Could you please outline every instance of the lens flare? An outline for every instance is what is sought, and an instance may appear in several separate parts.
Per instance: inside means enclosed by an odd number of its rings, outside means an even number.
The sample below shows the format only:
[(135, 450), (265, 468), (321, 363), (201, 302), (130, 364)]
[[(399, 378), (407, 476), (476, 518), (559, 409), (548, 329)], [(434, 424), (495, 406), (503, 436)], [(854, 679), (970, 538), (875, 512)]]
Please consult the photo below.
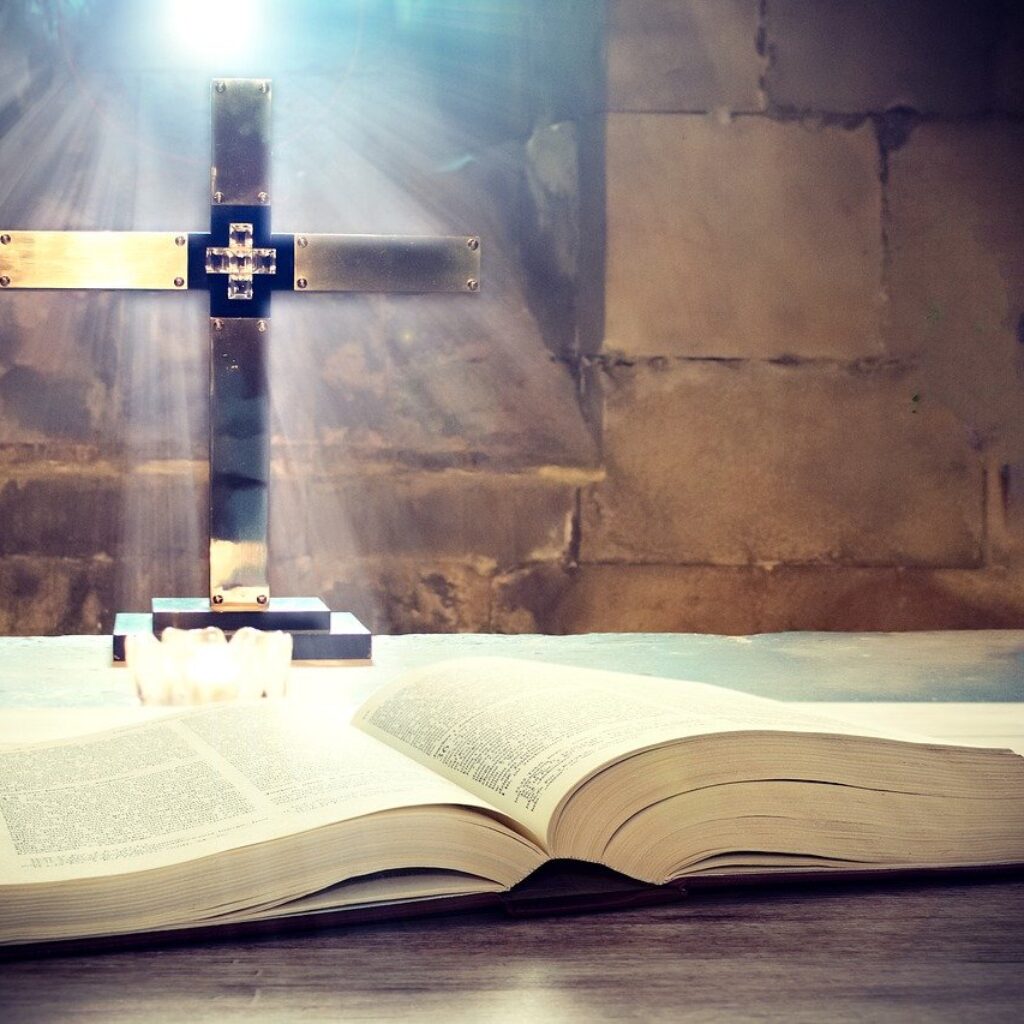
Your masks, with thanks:
[(232, 54), (244, 52), (254, 39), (260, 20), (260, 4), (255, 0), (169, 0), (166, 15), (168, 33), (177, 45), (196, 56), (211, 61), (230, 58)]

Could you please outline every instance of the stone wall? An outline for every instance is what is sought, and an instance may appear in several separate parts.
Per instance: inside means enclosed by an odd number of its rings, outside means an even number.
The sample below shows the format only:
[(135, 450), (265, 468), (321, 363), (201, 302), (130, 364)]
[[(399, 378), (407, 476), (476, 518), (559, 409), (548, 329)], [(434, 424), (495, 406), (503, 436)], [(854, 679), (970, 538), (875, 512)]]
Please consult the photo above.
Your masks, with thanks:
[[(1020, 626), (1024, 604), (1024, 6), (1005, 0), (644, 0), (528, 0), (480, 7), (472, 19), (458, 0), (395, 5), (387, 29), (353, 76), (330, 63), (285, 67), (277, 93), (276, 228), (332, 231), (473, 231), (485, 238), (484, 290), (473, 300), (297, 297), (274, 308), (273, 592), (317, 595), (360, 614), (378, 631), (490, 631), (874, 629)], [(204, 593), (205, 310), (199, 296), (0, 295), (0, 633), (94, 632), (109, 629), (115, 610), (145, 607), (151, 595)], [(112, 79), (100, 58), (72, 77), (59, 50), (15, 20), (10, 5), (0, 37), (0, 216), (3, 227), (197, 229), (204, 223), (206, 93), (192, 68), (118, 67), (98, 116), (86, 84)], [(185, 97), (168, 109), (168, 84)]]
[[(538, 585), (536, 624), (552, 630), (656, 629), (743, 632), (788, 629), (891, 629), (1022, 625), (1024, 614), (1024, 161), (1022, 5), (962, 0), (714, 0), (615, 0), (609, 5), (606, 143), (607, 243), (603, 347), (590, 358), (603, 394), (602, 481), (582, 488), (579, 560), (561, 591), (548, 577)], [(528, 590), (521, 581), (511, 592), (511, 622), (529, 627), (519, 606)]]

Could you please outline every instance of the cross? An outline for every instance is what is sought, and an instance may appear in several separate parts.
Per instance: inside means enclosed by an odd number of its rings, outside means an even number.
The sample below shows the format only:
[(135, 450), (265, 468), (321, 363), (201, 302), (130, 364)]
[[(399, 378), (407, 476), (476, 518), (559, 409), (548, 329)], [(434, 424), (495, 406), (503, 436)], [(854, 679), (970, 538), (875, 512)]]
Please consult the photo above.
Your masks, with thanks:
[(296, 658), (369, 658), (370, 634), (350, 613), (332, 612), (318, 598), (271, 598), (268, 577), (269, 412), (267, 365), (272, 291), (477, 292), (480, 278), (479, 239), (465, 236), (386, 236), (330, 234), (271, 234), (269, 162), (271, 81), (259, 79), (216, 79), (212, 84), (212, 125), (211, 212), (209, 232), (77, 232), (0, 229), (0, 289), (81, 289), (208, 290), (210, 298), (210, 517), (208, 598), (156, 598), (150, 614), (119, 613), (114, 630), (114, 658), (123, 661), (126, 633), (217, 624), (229, 632), (246, 625), (292, 631)]

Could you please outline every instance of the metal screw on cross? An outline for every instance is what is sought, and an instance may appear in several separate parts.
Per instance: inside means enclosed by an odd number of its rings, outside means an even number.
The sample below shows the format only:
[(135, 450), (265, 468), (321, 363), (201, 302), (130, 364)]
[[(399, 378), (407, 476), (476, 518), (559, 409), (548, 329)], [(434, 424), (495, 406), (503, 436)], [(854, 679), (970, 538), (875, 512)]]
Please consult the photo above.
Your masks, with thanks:
[(85, 289), (208, 290), (210, 297), (211, 386), (210, 393), (210, 526), (208, 598), (153, 598), (151, 613), (118, 613), (113, 630), (114, 660), (124, 660), (126, 634), (217, 625), (229, 632), (245, 626), (292, 632), (296, 660), (369, 658), (371, 634), (351, 613), (333, 612), (318, 598), (271, 598), (268, 577), (269, 412), (267, 362), (272, 291), (285, 289), (306, 292), (478, 292), (480, 285), (480, 249), (477, 237), (314, 234), (271, 234), (269, 156), (271, 82), (264, 79), (216, 79), (212, 88), (213, 139), (210, 232), (94, 232), (34, 231), (4, 228), (0, 234), (0, 288), (13, 292), (22, 289)]

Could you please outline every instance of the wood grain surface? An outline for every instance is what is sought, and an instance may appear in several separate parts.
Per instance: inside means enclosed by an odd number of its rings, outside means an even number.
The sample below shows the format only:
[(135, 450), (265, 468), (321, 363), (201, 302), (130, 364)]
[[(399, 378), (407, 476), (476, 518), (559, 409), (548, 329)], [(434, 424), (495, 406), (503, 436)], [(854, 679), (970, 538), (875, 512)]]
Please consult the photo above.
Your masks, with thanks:
[(1024, 1016), (1024, 881), (984, 884), (704, 894), (682, 904), (611, 914), (532, 920), (509, 920), (496, 913), (358, 927), (290, 938), (0, 964), (0, 1019), (9, 1022), (251, 1022), (412, 1019), (443, 1022), (622, 1021), (976, 1021), (1018, 1023)]

